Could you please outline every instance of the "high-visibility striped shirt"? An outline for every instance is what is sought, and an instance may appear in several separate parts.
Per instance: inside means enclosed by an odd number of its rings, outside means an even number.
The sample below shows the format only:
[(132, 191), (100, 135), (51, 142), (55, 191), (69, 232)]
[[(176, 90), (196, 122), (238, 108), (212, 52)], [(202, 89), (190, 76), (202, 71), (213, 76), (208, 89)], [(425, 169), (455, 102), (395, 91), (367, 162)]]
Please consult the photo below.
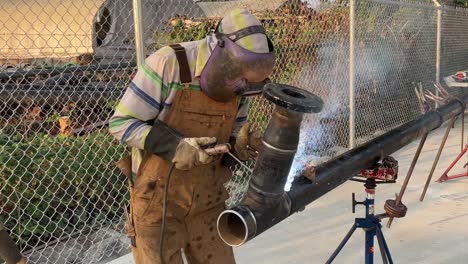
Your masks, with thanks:
[[(132, 147), (132, 173), (136, 175), (144, 154), (143, 150), (146, 138), (152, 128), (145, 121), (158, 119), (162, 121), (167, 114), (175, 96), (176, 91), (185, 87), (180, 83), (179, 68), (174, 50), (167, 46), (160, 49), (148, 57), (145, 61), (139, 68), (135, 76), (116, 107), (114, 113), (109, 122), (109, 130), (112, 135), (123, 143)], [(200, 90), (199, 77), (210, 55), (216, 44), (216, 37), (209, 35), (204, 40), (180, 43), (185, 49), (192, 77), (192, 82), (190, 89)], [(238, 99), (239, 104), (237, 116), (232, 135), (236, 135), (247, 118), (249, 103), (248, 99), (242, 98)]]

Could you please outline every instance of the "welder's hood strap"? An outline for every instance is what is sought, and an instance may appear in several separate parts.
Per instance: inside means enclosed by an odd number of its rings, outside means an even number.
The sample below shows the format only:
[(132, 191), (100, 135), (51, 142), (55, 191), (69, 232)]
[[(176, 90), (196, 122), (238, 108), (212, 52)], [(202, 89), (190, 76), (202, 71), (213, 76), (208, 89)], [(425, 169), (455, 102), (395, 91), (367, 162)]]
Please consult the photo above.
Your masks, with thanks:
[(176, 58), (178, 62), (179, 66), (179, 72), (180, 80), (182, 84), (188, 84), (192, 83), (192, 80), (191, 73), (186, 53), (185, 48), (179, 44), (171, 44), (173, 45), (169, 45), (175, 52)]

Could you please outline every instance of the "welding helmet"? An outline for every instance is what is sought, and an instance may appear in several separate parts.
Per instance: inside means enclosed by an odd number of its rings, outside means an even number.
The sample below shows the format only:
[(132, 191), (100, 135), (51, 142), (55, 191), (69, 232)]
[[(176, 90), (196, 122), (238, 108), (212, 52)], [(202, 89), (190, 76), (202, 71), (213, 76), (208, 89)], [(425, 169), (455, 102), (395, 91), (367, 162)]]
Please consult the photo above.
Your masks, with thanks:
[[(265, 33), (265, 29), (261, 26), (259, 21), (244, 9), (236, 9), (227, 17), (223, 18), (215, 31), (217, 43), (203, 69), (200, 78), (200, 85), (203, 92), (212, 99), (222, 102), (226, 102), (237, 96), (247, 96), (259, 94), (262, 92), (264, 84), (268, 83), (268, 77), (271, 73), (275, 64), (275, 51), (272, 43)], [(239, 21), (239, 17), (247, 21), (240, 24), (247, 25), (250, 19), (250, 25), (245, 27), (235, 27), (231, 21)], [(238, 29), (227, 34), (225, 29), (229, 26), (230, 29)]]

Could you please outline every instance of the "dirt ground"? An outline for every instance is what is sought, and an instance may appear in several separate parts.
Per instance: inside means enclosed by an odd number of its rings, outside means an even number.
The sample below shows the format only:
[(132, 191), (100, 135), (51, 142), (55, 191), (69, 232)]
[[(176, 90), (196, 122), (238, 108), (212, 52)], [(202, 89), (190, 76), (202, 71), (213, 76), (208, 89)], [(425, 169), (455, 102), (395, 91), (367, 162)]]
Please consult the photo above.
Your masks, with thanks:
[[(419, 202), (419, 198), (428, 175), (447, 124), (432, 133), (429, 137), (423, 150), (403, 199), (408, 208), (407, 216), (402, 219), (396, 219), (390, 229), (385, 227), (387, 220), (383, 221), (383, 231), (393, 257), (394, 263), (468, 263), (468, 178), (461, 178), (442, 183), (434, 182), (461, 151), (461, 124), (460, 119), (452, 130), (435, 172), (424, 202)], [(360, 201), (365, 199), (363, 183), (347, 182), (311, 204), (302, 212), (295, 214), (241, 247), (235, 249), (237, 263), (291, 264), (296, 263), (324, 263), (339, 244), (354, 222), (354, 217), (364, 217), (364, 206), (359, 206), (356, 210), (356, 215), (351, 212), (351, 193), (356, 193), (356, 199)], [(379, 185), (376, 190), (376, 213), (382, 213), (385, 199), (393, 199), (395, 194), (399, 191), (418, 144), (418, 139), (393, 155), (399, 162), (399, 176), (397, 184)], [(334, 263), (364, 263), (364, 232), (358, 228)], [(448, 175), (464, 172), (463, 166), (468, 158), (468, 152)], [(109, 263), (113, 264), (133, 264), (131, 255), (127, 255)], [(382, 263), (376, 242), (375, 263)]]

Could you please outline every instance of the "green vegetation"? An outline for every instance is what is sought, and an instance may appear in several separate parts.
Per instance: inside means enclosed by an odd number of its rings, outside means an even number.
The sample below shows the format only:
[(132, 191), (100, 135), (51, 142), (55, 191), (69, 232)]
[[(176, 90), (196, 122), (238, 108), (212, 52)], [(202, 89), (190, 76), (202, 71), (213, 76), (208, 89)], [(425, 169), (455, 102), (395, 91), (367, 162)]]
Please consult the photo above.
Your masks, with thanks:
[(39, 135), (26, 139), (16, 134), (7, 134), (2, 131), (0, 138), (0, 162), (2, 166), (0, 170), (0, 219), (12, 232), (20, 244), (33, 246), (35, 241), (45, 241), (65, 235), (69, 235), (71, 231), (80, 229), (87, 225), (117, 220), (123, 216), (123, 207), (127, 199), (127, 185), (126, 178), (113, 166), (114, 162), (126, 153), (126, 148), (114, 140), (105, 132), (96, 132), (80, 137), (51, 137), (47, 135)]

